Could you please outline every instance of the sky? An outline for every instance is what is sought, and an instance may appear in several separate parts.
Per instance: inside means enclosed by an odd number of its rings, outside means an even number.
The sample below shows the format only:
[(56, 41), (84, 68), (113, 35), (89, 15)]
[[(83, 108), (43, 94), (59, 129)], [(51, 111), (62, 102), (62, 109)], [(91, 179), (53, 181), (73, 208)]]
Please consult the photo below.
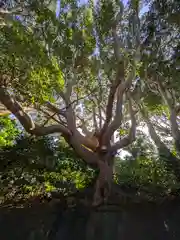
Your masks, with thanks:
[[(148, 11), (148, 5), (144, 5), (140, 12), (140, 16), (144, 14), (144, 13)], [(56, 15), (57, 17), (59, 15), (60, 7), (60, 0), (57, 0)], [(88, 0), (80, 0), (81, 5), (82, 4), (87, 3)], [(123, 4), (126, 6), (128, 2), (128, 0), (123, 0)], [(96, 2), (99, 0), (94, 0)]]

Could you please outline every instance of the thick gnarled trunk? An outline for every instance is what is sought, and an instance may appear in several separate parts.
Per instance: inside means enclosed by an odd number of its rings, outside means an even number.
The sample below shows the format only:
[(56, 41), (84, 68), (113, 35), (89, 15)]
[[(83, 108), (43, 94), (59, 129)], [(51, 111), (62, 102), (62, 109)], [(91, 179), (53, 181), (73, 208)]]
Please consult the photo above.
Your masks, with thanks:
[(113, 179), (113, 157), (111, 157), (103, 156), (98, 159), (99, 174), (96, 181), (95, 188), (94, 196), (93, 201), (93, 206), (97, 206), (105, 202), (107, 202), (109, 195), (110, 197), (111, 191), (111, 187)]

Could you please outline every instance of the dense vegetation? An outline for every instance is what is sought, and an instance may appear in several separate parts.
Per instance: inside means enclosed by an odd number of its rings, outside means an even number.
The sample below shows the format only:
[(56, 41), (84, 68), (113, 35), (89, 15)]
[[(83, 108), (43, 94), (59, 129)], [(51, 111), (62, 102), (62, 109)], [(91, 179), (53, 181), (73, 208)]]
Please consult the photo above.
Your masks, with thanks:
[[(1, 117), (1, 130), (0, 135), (3, 141), (1, 141), (0, 160), (0, 197), (1, 203), (12, 202), (12, 200), (16, 202), (29, 199), (34, 199), (39, 196), (42, 199), (52, 198), (56, 192), (56, 198), (61, 198), (62, 194), (65, 196), (70, 196), (80, 190), (85, 189), (93, 182), (97, 175), (96, 171), (90, 168), (80, 160), (74, 152), (64, 141), (60, 141), (55, 137), (40, 137), (36, 138), (27, 136), (24, 132), (20, 132), (14, 121), (8, 117)], [(179, 184), (172, 173), (166, 169), (164, 163), (158, 159), (158, 156), (154, 156), (149, 152), (143, 138), (139, 138), (129, 150), (129, 154), (123, 160), (119, 157), (116, 158), (114, 176), (115, 180), (120, 186), (125, 196), (130, 195), (130, 199), (134, 202), (134, 197), (138, 196), (140, 202), (142, 197), (142, 199), (157, 201), (165, 199), (169, 197), (171, 198), (174, 194), (178, 195)], [(134, 160), (133, 156), (133, 151), (137, 153), (139, 147), (139, 153)], [(11, 134), (5, 135), (11, 128)], [(139, 196), (140, 192), (143, 197)]]
[[(115, 183), (123, 189), (134, 189), (137, 195), (142, 192), (147, 195), (164, 197), (178, 192), (180, 177), (180, 101), (179, 96), (180, 62), (179, 55), (180, 24), (178, 15), (180, 8), (180, 1), (172, 0), (147, 1), (131, 0), (127, 2), (114, 0), (108, 1), (103, 0), (95, 2), (90, 0), (85, 2), (72, 0), (68, 1), (28, 1), (4, 1), (0, 7), (0, 135), (0, 166), (1, 170), (0, 189), (5, 198), (26, 197), (35, 194), (46, 194), (55, 190), (61, 191), (67, 194), (81, 188), (85, 188), (95, 179), (95, 192), (92, 204), (96, 205), (108, 199)], [(143, 11), (145, 6), (149, 6), (147, 12)]]

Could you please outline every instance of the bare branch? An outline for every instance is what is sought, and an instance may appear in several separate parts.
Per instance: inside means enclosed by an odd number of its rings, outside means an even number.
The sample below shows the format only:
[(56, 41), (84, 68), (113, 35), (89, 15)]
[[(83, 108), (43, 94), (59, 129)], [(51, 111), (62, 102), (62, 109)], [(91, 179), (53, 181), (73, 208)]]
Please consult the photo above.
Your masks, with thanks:
[(67, 106), (60, 110), (65, 110), (66, 109), (75, 103), (77, 103), (81, 100), (83, 100), (87, 98), (93, 94), (97, 89), (98, 88), (94, 88), (91, 92), (84, 96), (78, 98), (69, 103)]
[(117, 35), (117, 31), (116, 27), (117, 26), (113, 27), (112, 32), (112, 34), (114, 42), (113, 47), (114, 45), (114, 54), (116, 58), (116, 59), (119, 63), (120, 59), (120, 42)]
[(157, 134), (150, 120), (147, 112), (144, 107), (140, 104), (138, 104), (139, 109), (142, 116), (148, 127), (149, 131), (149, 133), (151, 137), (157, 146), (157, 147), (161, 147), (162, 143), (163, 144), (160, 139), (160, 138)]
[(119, 62), (120, 58), (120, 41), (117, 34), (117, 29), (119, 22), (120, 24), (122, 19), (123, 13), (123, 4), (119, 3), (120, 5), (120, 11), (117, 15), (112, 27), (112, 33), (114, 44), (113, 43), (114, 50), (114, 54), (115, 56), (117, 61)]
[(93, 121), (95, 130), (98, 130), (98, 126), (96, 116), (96, 110), (94, 106), (92, 110), (93, 117)]
[(56, 119), (53, 117), (57, 114), (55, 113), (51, 114), (53, 115), (49, 115), (45, 122), (44, 122), (42, 126), (46, 126), (44, 125), (48, 124), (48, 122), (52, 119)]
[(63, 116), (64, 117), (66, 117), (65, 111), (62, 110), (64, 109), (60, 109), (51, 103), (50, 102), (46, 102), (46, 105), (51, 111), (57, 113), (55, 114), (59, 114)]
[(45, 126), (49, 121), (50, 120), (52, 119), (59, 124), (63, 125), (63, 126), (67, 127), (66, 121), (65, 123), (63, 120), (59, 117), (61, 116), (56, 116), (57, 113), (53, 113), (52, 115), (48, 112), (44, 110), (41, 108), (38, 110), (40, 111), (48, 117), (46, 121), (44, 122), (43, 126)]
[[(11, 114), (12, 113), (8, 110), (7, 109), (7, 108), (1, 105), (0, 106), (0, 116), (3, 116)], [(24, 111), (26, 112), (34, 110), (33, 108), (29, 107), (23, 107)]]
[(116, 78), (116, 80), (115, 81), (111, 83), (108, 99), (107, 105), (106, 108), (106, 119), (100, 133), (101, 137), (102, 137), (108, 127), (109, 124), (112, 118), (112, 114), (113, 106), (115, 95), (117, 88), (120, 84), (123, 79), (124, 81), (124, 64), (125, 63), (121, 62), (119, 68), (118, 67), (118, 72)]
[(123, 91), (122, 93), (121, 88), (119, 85), (117, 92), (117, 96), (116, 109), (116, 113), (114, 119), (110, 124), (107, 130), (104, 135), (104, 140), (102, 144), (105, 145), (107, 145), (111, 138), (113, 134), (118, 128), (121, 124), (122, 120), (122, 115), (123, 99)]
[(174, 156), (166, 145), (162, 142), (160, 138), (157, 134), (148, 116), (148, 114), (145, 110), (142, 105), (138, 104), (140, 111), (148, 127), (150, 135), (152, 139), (155, 143), (158, 149), (160, 157), (163, 157), (163, 159), (165, 163), (168, 170), (170, 169), (175, 175), (178, 181), (180, 180), (180, 176), (179, 169), (180, 165), (179, 164), (179, 159), (178, 159)]
[(84, 99), (91, 95), (92, 95), (92, 93), (98, 88), (93, 89), (93, 91), (92, 91), (88, 94), (87, 95), (74, 100), (71, 103), (70, 100), (70, 96), (72, 92), (72, 88), (74, 84), (74, 82), (70, 83), (69, 82), (69, 86), (67, 86), (67, 90), (64, 96), (63, 97), (64, 101), (65, 99), (66, 106), (62, 109), (60, 110), (62, 111), (66, 110), (66, 117), (68, 125), (68, 128), (72, 131), (70, 132), (74, 132), (77, 131), (76, 124), (76, 120), (74, 111), (72, 107), (72, 105), (80, 100)]
[(3, 105), (13, 114), (15, 115), (15, 116), (20, 122), (28, 133), (41, 136), (53, 133), (58, 132), (62, 133), (66, 135), (71, 135), (70, 131), (65, 127), (59, 124), (46, 127), (42, 127), (35, 124), (30, 116), (25, 112), (21, 106), (8, 92), (5, 88), (1, 87), (0, 90), (0, 100)]
[(72, 93), (72, 89), (75, 83), (75, 78), (73, 82), (73, 80), (67, 83), (66, 94), (65, 92), (66, 99), (70, 100), (70, 97)]
[(72, 107), (72, 105), (70, 101), (70, 98), (72, 90), (73, 83), (69, 83), (69, 85), (67, 87), (66, 93), (62, 93), (61, 96), (63, 99), (66, 105), (66, 116), (67, 124), (68, 128), (71, 132), (72, 133), (76, 131), (77, 131), (76, 126), (76, 120), (74, 111)]
[(129, 131), (129, 134), (122, 139), (118, 142), (114, 144), (111, 148), (112, 151), (117, 151), (117, 150), (127, 146), (132, 143), (135, 139), (136, 135), (136, 120), (135, 116), (136, 112), (133, 110), (132, 106), (132, 102), (130, 96), (129, 98), (129, 111), (131, 119), (131, 127)]
[(156, 77), (156, 81), (158, 84), (158, 88), (161, 95), (165, 103), (169, 108), (171, 110), (173, 106), (172, 99), (173, 98), (169, 98), (168, 90), (164, 88), (161, 82), (162, 81), (157, 78), (159, 77)]
[[(103, 128), (102, 127), (102, 120), (103, 120), (101, 108), (99, 104), (98, 105), (98, 113), (99, 117), (98, 115), (99, 119), (99, 129)], [(96, 113), (95, 114), (96, 116)]]
[(170, 135), (171, 133), (170, 129), (168, 129), (168, 128), (158, 124), (157, 122), (153, 122), (154, 125), (157, 130), (166, 134), (166, 135)]
[(79, 132), (76, 132), (73, 136), (69, 137), (65, 137), (65, 139), (68, 143), (75, 151), (85, 162), (93, 167), (97, 167), (97, 165), (98, 159), (97, 154), (92, 151), (90, 151), (86, 148), (83, 146), (86, 146), (85, 141), (86, 138), (82, 136)]
[(81, 128), (83, 133), (87, 136), (92, 136), (92, 132), (87, 129), (86, 123), (84, 119), (78, 116), (77, 117), (81, 122), (80, 128)]
[[(86, 111), (89, 111), (87, 112), (92, 113), (92, 110), (86, 107)], [(98, 119), (99, 117), (99, 116), (96, 112), (95, 114)], [(105, 119), (106, 118), (102, 117), (102, 120), (105, 121)]]
[(18, 6), (18, 7), (13, 8), (9, 10), (1, 8), (0, 9), (0, 16), (10, 15), (13, 14), (17, 14), (22, 12), (22, 6)]
[[(122, 113), (123, 96), (125, 92), (125, 91), (129, 90), (130, 87), (135, 76), (135, 66), (132, 66), (132, 70), (129, 73), (126, 81), (120, 82), (122, 83), (116, 87), (116, 88), (119, 86), (119, 92), (117, 101), (116, 114), (114, 120), (110, 126), (107, 126), (109, 125), (109, 121), (108, 124), (105, 122), (104, 127), (101, 132), (101, 141), (104, 146), (104, 144), (106, 145), (111, 138), (115, 130), (119, 127), (121, 123)], [(112, 113), (112, 108), (111, 110), (111, 115)]]

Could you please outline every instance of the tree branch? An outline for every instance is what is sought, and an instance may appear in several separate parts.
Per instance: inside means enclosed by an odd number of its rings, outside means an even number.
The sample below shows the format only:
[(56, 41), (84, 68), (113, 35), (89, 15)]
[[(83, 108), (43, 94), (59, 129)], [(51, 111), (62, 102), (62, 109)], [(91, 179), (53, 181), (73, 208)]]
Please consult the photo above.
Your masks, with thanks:
[(82, 131), (85, 135), (86, 136), (92, 136), (92, 132), (87, 129), (85, 120), (82, 118), (78, 116), (77, 117), (81, 122), (81, 126), (80, 127)]
[(167, 104), (167, 105), (169, 108), (171, 110), (173, 106), (172, 99), (173, 98), (169, 98), (167, 91), (169, 90), (166, 90), (163, 86), (161, 82), (162, 81), (157, 78), (159, 77), (156, 77), (156, 83), (157, 81), (159, 91), (163, 99), (165, 104)]
[(98, 126), (96, 116), (96, 110), (94, 106), (93, 107), (92, 112), (93, 116), (93, 120), (95, 131), (99, 130), (98, 129)]
[(35, 124), (30, 116), (25, 112), (21, 106), (8, 92), (5, 88), (1, 87), (0, 90), (0, 101), (11, 113), (15, 115), (15, 116), (20, 122), (24, 128), (28, 133), (36, 135), (41, 136), (58, 132), (62, 133), (65, 135), (71, 135), (70, 131), (65, 127), (59, 124), (45, 127), (42, 127)]
[(180, 168), (179, 159), (176, 158), (171, 152), (167, 146), (163, 143), (158, 135), (155, 130), (152, 123), (151, 122), (148, 116), (148, 114), (143, 107), (139, 104), (138, 104), (141, 114), (147, 125), (149, 130), (149, 133), (152, 139), (156, 145), (158, 149), (159, 153), (159, 156), (162, 158), (166, 165), (165, 165), (167, 168), (167, 170), (171, 170), (175, 175), (178, 181), (180, 181), (180, 174), (179, 170)]
[(168, 128), (158, 124), (157, 122), (153, 122), (153, 123), (155, 127), (156, 129), (157, 127), (157, 130), (166, 134), (167, 135), (171, 135), (171, 132), (169, 128), (168, 130)]
[[(122, 80), (124, 80), (124, 62), (120, 62), (122, 63), (119, 63), (118, 71), (116, 76), (116, 80), (115, 81), (111, 83), (110, 90), (108, 97), (108, 101), (106, 107), (106, 118), (100, 133), (100, 138), (102, 138), (107, 129), (110, 122), (112, 118), (112, 113), (114, 100), (116, 91)], [(125, 89), (125, 84), (121, 87)]]
[(119, 86), (117, 92), (117, 96), (116, 109), (116, 113), (113, 121), (112, 121), (107, 129), (107, 130), (104, 135), (104, 140), (102, 144), (105, 145), (107, 145), (111, 138), (113, 134), (118, 128), (121, 124), (122, 120), (122, 115), (123, 99), (123, 92), (121, 90), (121, 86)]
[(118, 27), (114, 26), (112, 29), (112, 34), (114, 42), (113, 46), (114, 48), (114, 53), (115, 57), (118, 62), (120, 61), (120, 42), (117, 35), (117, 29), (116, 28)]
[(73, 136), (69, 137), (70, 136), (65, 136), (65, 139), (70, 146), (72, 146), (72, 147), (75, 151), (85, 162), (93, 167), (96, 167), (97, 169), (98, 164), (97, 166), (98, 159), (97, 154), (92, 151), (90, 151), (83, 146), (84, 144), (86, 147), (85, 141), (84, 141), (86, 138), (82, 136), (79, 132), (76, 132)]
[[(2, 106), (0, 106), (0, 116), (3, 116), (11, 114), (11, 113), (6, 107)], [(26, 112), (34, 110), (33, 108), (29, 107), (23, 107), (24, 111)]]
[(170, 119), (172, 135), (175, 143), (176, 148), (180, 153), (180, 132), (179, 127), (177, 121), (177, 110), (172, 100), (173, 99), (172, 95), (171, 97), (169, 96), (170, 94), (163, 86), (160, 80), (157, 77), (157, 81), (159, 89), (159, 90), (165, 103), (168, 106), (170, 114)]
[(114, 119), (110, 125), (109, 126), (107, 125), (105, 130), (104, 131), (101, 141), (104, 146), (104, 144), (106, 145), (111, 138), (115, 130), (120, 126), (122, 118), (122, 112), (123, 96), (125, 92), (125, 91), (129, 90), (130, 87), (135, 76), (135, 66), (132, 66), (132, 70), (130, 71), (126, 80), (126, 81), (121, 82), (121, 83), (118, 88), (119, 88), (118, 91), (119, 91), (118, 96), (116, 110), (116, 114)]
[(51, 103), (50, 102), (46, 102), (46, 106), (53, 112), (57, 114), (62, 115), (63, 117), (67, 117), (66, 116), (65, 110), (64, 112), (63, 109), (60, 109)]
[(135, 116), (136, 112), (133, 110), (132, 106), (132, 102), (129, 96), (129, 110), (131, 121), (131, 127), (129, 131), (129, 134), (119, 141), (112, 146), (111, 149), (113, 151), (117, 151), (117, 150), (127, 146), (133, 142), (134, 140), (135, 142), (136, 132), (136, 120)]
[(66, 125), (66, 121), (65, 123), (59, 116), (57, 116), (58, 118), (57, 120), (55, 116), (57, 113), (53, 113), (52, 115), (48, 112), (44, 111), (43, 109), (39, 109), (41, 112), (45, 114), (48, 118), (47, 119), (43, 124), (44, 127), (48, 122), (51, 118), (52, 119), (59, 124), (63, 125), (65, 128), (67, 124)]
[(141, 104), (138, 104), (139, 109), (142, 116), (148, 127), (149, 131), (149, 133), (151, 137), (157, 146), (157, 147), (161, 147), (163, 143), (161, 142), (160, 138), (157, 134), (149, 118), (147, 111), (146, 112), (145, 108), (143, 108)]
[(120, 40), (118, 39), (117, 30), (118, 24), (121, 23), (123, 14), (123, 4), (119, 3), (120, 5), (120, 11), (117, 15), (115, 20), (112, 26), (112, 35), (114, 43), (113, 45), (114, 49), (114, 54), (116, 58), (116, 59), (119, 63), (120, 57)]
[[(102, 120), (103, 120), (101, 108), (99, 103), (98, 105), (98, 113), (99, 117), (98, 115), (99, 119), (99, 129), (103, 128), (102, 127)], [(96, 113), (95, 114), (96, 116)]]
[(7, 9), (0, 8), (0, 16), (10, 15), (13, 14), (17, 14), (22, 13), (22, 6), (18, 6), (18, 7), (13, 8), (9, 10), (5, 10)]
[(77, 131), (76, 124), (76, 120), (74, 111), (72, 107), (72, 103), (73, 105), (74, 103), (79, 101), (80, 100), (84, 99), (91, 95), (96, 89), (96, 88), (91, 92), (85, 96), (79, 98), (71, 102), (70, 101), (70, 97), (72, 92), (72, 88), (74, 83), (72, 80), (67, 87), (67, 90), (64, 96), (64, 98), (66, 105), (62, 110), (61, 108), (61, 111), (66, 110), (66, 116), (68, 127), (71, 131), (72, 132), (73, 132)]

